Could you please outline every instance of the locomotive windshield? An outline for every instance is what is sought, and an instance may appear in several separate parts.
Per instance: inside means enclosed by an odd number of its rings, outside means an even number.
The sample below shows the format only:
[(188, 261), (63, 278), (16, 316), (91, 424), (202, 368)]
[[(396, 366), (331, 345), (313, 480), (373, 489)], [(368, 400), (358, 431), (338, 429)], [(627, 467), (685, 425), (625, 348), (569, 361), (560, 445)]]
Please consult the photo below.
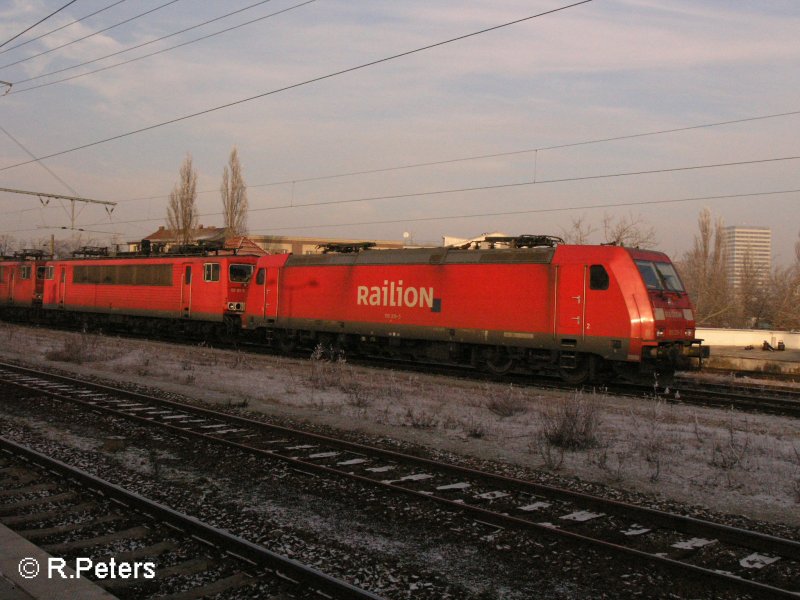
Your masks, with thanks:
[(683, 292), (685, 291), (676, 271), (671, 263), (656, 262), (641, 260), (637, 260), (636, 263), (648, 290)]
[(229, 282), (245, 283), (249, 282), (252, 276), (254, 268), (252, 265), (242, 264), (231, 264), (229, 270)]

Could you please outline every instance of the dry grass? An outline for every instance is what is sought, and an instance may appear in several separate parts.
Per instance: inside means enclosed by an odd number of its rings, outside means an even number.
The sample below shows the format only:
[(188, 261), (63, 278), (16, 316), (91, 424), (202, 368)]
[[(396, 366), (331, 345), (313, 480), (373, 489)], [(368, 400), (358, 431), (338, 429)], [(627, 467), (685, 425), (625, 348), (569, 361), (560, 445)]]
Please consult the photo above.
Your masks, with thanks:
[(96, 351), (97, 336), (81, 333), (75, 334), (69, 333), (64, 336), (60, 347), (56, 347), (45, 353), (45, 358), (52, 361), (79, 364), (98, 360), (98, 356), (103, 354)]

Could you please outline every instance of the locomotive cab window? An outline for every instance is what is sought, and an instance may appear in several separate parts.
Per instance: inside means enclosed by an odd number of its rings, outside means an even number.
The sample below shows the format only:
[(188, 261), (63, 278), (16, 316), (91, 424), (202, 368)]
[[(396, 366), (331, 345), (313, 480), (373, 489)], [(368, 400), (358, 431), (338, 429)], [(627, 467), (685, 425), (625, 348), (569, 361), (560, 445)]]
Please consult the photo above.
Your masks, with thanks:
[(240, 264), (231, 264), (229, 268), (229, 282), (246, 283), (250, 281), (254, 268), (252, 265)]
[(187, 285), (191, 285), (191, 274), (192, 276), (191, 270), (191, 266), (186, 266), (185, 269), (184, 283)]
[(665, 291), (684, 292), (683, 286), (672, 264), (660, 262), (642, 261), (636, 261), (637, 266), (648, 289), (653, 290)]
[(204, 263), (204, 281), (209, 282), (215, 282), (220, 280), (220, 263)]
[(608, 273), (603, 265), (590, 265), (590, 290), (608, 290), (610, 281)]
[(3, 283), (5, 280), (5, 268), (4, 266), (0, 266), (0, 283)]
[(676, 271), (673, 265), (669, 263), (655, 262), (655, 266), (664, 284), (665, 288), (670, 291), (680, 292), (684, 292), (684, 288)]
[(266, 269), (262, 268), (260, 268), (257, 273), (256, 278), (256, 284), (258, 285), (262, 285), (265, 283), (266, 273)]
[(25, 265), (20, 267), (20, 279), (26, 280), (31, 278), (31, 268), (29, 265)]

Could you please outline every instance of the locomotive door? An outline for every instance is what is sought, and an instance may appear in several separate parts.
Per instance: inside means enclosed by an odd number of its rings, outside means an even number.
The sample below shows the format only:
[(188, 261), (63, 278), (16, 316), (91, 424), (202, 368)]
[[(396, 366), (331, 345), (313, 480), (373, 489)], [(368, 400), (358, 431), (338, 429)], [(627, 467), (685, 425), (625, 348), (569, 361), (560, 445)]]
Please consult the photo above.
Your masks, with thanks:
[(264, 319), (275, 319), (277, 315), (278, 302), (277, 291), (277, 278), (279, 271), (278, 269), (269, 269), (262, 267), (257, 270), (256, 277), (256, 288), (260, 293), (258, 297), (259, 307), (257, 311), (258, 316)]
[(557, 279), (555, 297), (554, 333), (560, 344), (575, 345), (579, 339), (583, 339), (586, 311), (586, 265), (563, 264), (557, 266), (556, 275)]
[(8, 275), (7, 289), (7, 293), (4, 299), (7, 304), (11, 304), (13, 296), (13, 292), (14, 284), (16, 276), (16, 269), (12, 266), (7, 268)]
[(192, 281), (192, 266), (189, 262), (182, 265), (183, 270), (181, 277), (181, 296), (180, 301), (181, 317), (187, 319), (191, 317), (191, 313), (192, 291), (191, 287)]
[(59, 308), (64, 308), (65, 301), (66, 279), (66, 266), (60, 266), (59, 269), (57, 287), (57, 296), (56, 301)]

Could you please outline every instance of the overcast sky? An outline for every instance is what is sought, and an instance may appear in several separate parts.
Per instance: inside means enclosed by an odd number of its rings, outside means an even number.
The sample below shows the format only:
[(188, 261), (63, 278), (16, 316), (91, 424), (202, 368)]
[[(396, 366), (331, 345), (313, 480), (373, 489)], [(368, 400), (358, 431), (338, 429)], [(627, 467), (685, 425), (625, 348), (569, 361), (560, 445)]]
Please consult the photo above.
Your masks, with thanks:
[[(792, 260), (800, 224), (800, 164), (800, 114), (609, 141), (601, 140), (800, 111), (800, 4), (795, 0), (748, 2), (737, 0), (597, 0), (375, 65), (267, 95), (273, 91), (567, 5), (555, 0), (410, 0), (404, 1), (272, 0), (213, 23), (77, 68), (69, 68), (165, 36), (256, 3), (242, 0), (80, 0), (0, 49), (0, 80), (13, 83), (0, 106), (0, 187), (82, 196), (119, 203), (110, 216), (99, 206), (81, 206), (75, 224), (97, 241), (140, 239), (164, 223), (167, 198), (188, 152), (199, 174), (201, 224), (221, 225), (219, 186), (230, 149), (237, 145), (249, 187), (251, 233), (401, 240), (405, 231), (417, 242), (439, 242), (442, 235), (470, 237), (486, 232), (561, 234), (577, 218), (600, 227), (604, 216), (638, 218), (655, 227), (660, 248), (677, 257), (692, 245), (698, 213), (707, 206), (727, 223), (771, 226), (774, 254), (779, 263)], [(70, 212), (57, 200), (44, 207), (37, 198), (0, 193), (0, 232), (22, 240), (69, 236)], [(0, 5), (0, 44), (65, 4), (68, 0), (4, 0)], [(75, 76), (169, 48), (262, 17), (258, 22), (140, 60), (80, 77)], [(307, 181), (312, 178), (420, 164), (440, 164)], [(232, 103), (236, 105), (133, 134), (128, 133)], [(17, 45), (111, 5), (99, 14), (23, 45)], [(62, 48), (55, 48), (149, 11), (154, 12)], [(735, 162), (750, 164), (684, 169)], [(67, 151), (39, 162), (24, 162)]]

